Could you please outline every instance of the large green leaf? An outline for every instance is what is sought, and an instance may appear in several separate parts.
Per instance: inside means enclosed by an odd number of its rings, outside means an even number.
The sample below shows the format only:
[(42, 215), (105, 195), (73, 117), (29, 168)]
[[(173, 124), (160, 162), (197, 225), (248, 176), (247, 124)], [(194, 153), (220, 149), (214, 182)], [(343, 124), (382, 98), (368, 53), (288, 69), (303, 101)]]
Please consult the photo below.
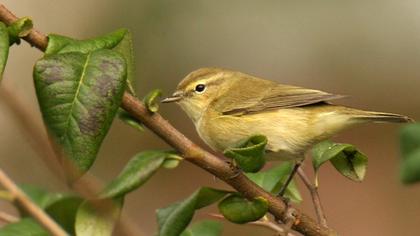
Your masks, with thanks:
[(267, 213), (268, 209), (268, 201), (261, 197), (259, 197), (251, 201), (237, 194), (231, 194), (218, 204), (219, 210), (226, 219), (234, 223), (241, 224), (250, 222), (255, 221), (261, 218)]
[(46, 236), (50, 235), (44, 228), (37, 223), (34, 219), (30, 218), (24, 218), (19, 221), (15, 223), (8, 224), (0, 228), (0, 236)]
[(186, 229), (181, 235), (182, 236), (220, 236), (222, 232), (222, 224), (219, 222), (210, 220), (206, 220), (194, 224)]
[(402, 182), (407, 184), (414, 183), (420, 181), (420, 124), (410, 124), (403, 127), (400, 132), (400, 142), (402, 158), (402, 161), (400, 169), (400, 174)]
[(113, 199), (115, 200), (106, 199), (86, 201), (81, 204), (77, 212), (76, 218), (75, 229), (77, 236), (103, 236), (112, 235), (113, 230), (116, 223), (120, 215), (120, 213), (123, 202), (122, 198), (118, 199)]
[(260, 170), (264, 166), (265, 162), (265, 147), (267, 144), (267, 138), (261, 135), (257, 135), (251, 137), (243, 143), (238, 146), (239, 147), (233, 148), (229, 148), (224, 151), (224, 155), (230, 158), (234, 159), (235, 163), (245, 172), (256, 172)]
[(3, 22), (0, 22), (0, 82), (2, 79), (4, 70), (7, 62), (9, 49), (9, 37), (8, 30), (6, 26)]
[(313, 150), (312, 161), (313, 167), (316, 173), (317, 173), (319, 169), (322, 164), (329, 160), (338, 171), (343, 175), (354, 181), (362, 181), (365, 175), (367, 166), (367, 162), (368, 160), (366, 156), (355, 148), (353, 145), (348, 144), (344, 144), (334, 143), (330, 141), (324, 141), (314, 146)]
[[(247, 177), (265, 190), (274, 194), (278, 194), (282, 186), (286, 181), (291, 172), (293, 166), (291, 162), (286, 162), (281, 164), (267, 170), (256, 173), (246, 173)], [(286, 197), (294, 202), (301, 202), (302, 198), (298, 189), (294, 181), (292, 181), (288, 186), (285, 193), (285, 197)]]
[(108, 184), (104, 191), (100, 194), (102, 198), (111, 198), (123, 196), (127, 193), (132, 191), (136, 189), (147, 181), (158, 169), (163, 164), (165, 160), (170, 154), (169, 152), (161, 151), (145, 151), (136, 155), (128, 162), (123, 170), (118, 177)]
[[(34, 74), (35, 86), (44, 121), (52, 134), (63, 149), (66, 155), (82, 174), (88, 170), (94, 161), (101, 144), (108, 131), (119, 106), (125, 89), (126, 71), (125, 61), (120, 54), (106, 49), (102, 49), (86, 54), (75, 52), (47, 56), (37, 62), (34, 68)], [(73, 170), (69, 168), (69, 173)]]
[(165, 208), (159, 209), (157, 211), (157, 217), (159, 228), (158, 236), (177, 236), (181, 234), (185, 229), (188, 225), (192, 218), (194, 214), (195, 210), (199, 209), (214, 203), (221, 199), (229, 192), (210, 188), (203, 187), (195, 192), (189, 197), (182, 201), (171, 205)]
[(92, 52), (99, 49), (111, 49), (119, 53), (123, 56), (126, 61), (127, 67), (127, 83), (130, 93), (135, 94), (134, 88), (135, 72), (134, 56), (132, 39), (132, 35), (130, 31), (126, 29), (120, 29), (108, 34), (91, 39), (81, 40), (75, 39), (68, 37), (55, 34), (48, 35), (49, 41), (45, 54), (47, 55), (60, 53), (77, 52), (87, 53)]

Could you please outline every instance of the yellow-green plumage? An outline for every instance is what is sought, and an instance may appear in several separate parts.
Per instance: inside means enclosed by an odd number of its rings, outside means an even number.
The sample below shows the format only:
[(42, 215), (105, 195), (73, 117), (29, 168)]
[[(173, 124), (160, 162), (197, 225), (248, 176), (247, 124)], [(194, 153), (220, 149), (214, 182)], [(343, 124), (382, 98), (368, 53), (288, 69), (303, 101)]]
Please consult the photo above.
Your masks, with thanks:
[[(229, 147), (233, 147), (253, 135), (261, 134), (267, 137), (268, 141), (267, 150), (274, 152), (276, 158), (287, 159), (302, 159), (306, 150), (316, 143), (329, 138), (340, 131), (353, 125), (370, 121), (377, 122), (409, 122), (410, 118), (396, 114), (363, 111), (351, 108), (329, 104), (329, 101), (343, 97), (321, 91), (280, 84), (275, 82), (258, 78), (238, 72), (213, 68), (204, 68), (191, 73), (179, 84), (176, 93), (166, 101), (177, 101), (183, 109), (193, 121), (200, 136), (209, 146), (218, 151), (222, 151)], [(197, 85), (205, 86), (204, 91), (197, 92)]]

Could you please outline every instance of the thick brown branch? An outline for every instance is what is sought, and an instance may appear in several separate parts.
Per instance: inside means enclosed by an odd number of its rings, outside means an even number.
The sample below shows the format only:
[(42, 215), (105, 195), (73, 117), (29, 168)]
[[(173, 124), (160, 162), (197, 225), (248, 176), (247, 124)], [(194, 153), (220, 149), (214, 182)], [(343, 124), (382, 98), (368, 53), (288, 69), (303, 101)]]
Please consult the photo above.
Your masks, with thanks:
[(315, 210), (317, 217), (319, 223), (325, 227), (327, 227), (327, 221), (323, 209), (317, 188), (314, 184), (312, 184), (305, 173), (302, 168), (298, 168), (298, 174), (309, 191), (312, 199)]
[[(185, 159), (204, 169), (223, 180), (249, 199), (253, 199), (257, 197), (263, 197), (268, 200), (270, 206), (269, 210), (276, 218), (285, 219), (286, 204), (280, 199), (265, 191), (254, 183), (241, 173), (238, 174), (230, 165), (223, 160), (200, 148), (172, 126), (169, 122), (156, 113), (152, 114), (145, 108), (144, 104), (128, 93), (125, 92), (122, 103), (122, 107), (128, 112), (183, 155)], [(334, 231), (318, 224), (310, 217), (296, 210), (298, 214), (297, 220), (292, 228), (306, 235), (318, 235), (316, 236), (337, 235)], [(48, 43), (48, 38), (37, 31), (33, 30), (29, 36), (24, 39), (39, 49), (44, 51)], [(8, 24), (18, 19), (0, 3), (0, 20)]]

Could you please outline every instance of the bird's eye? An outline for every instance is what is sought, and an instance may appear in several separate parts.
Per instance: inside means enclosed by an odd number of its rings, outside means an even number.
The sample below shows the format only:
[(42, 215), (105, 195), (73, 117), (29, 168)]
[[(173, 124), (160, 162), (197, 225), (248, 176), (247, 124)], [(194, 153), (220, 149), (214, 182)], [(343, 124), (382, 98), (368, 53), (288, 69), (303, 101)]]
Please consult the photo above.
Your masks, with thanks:
[(197, 86), (196, 84), (195, 90), (197, 93), (201, 93), (205, 91), (206, 87), (204, 84), (198, 84)]

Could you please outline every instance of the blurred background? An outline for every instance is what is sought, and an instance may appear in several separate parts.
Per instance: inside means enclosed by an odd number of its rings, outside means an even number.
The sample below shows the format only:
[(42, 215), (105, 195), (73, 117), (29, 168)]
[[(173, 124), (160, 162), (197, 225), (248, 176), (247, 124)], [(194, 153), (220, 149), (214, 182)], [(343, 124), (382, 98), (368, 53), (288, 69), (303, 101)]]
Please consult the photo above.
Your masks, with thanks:
[[(66, 1), (60, 0), (2, 0), (3, 4), (19, 16), (30, 16), (40, 32), (64, 34), (78, 38), (87, 38), (106, 33), (121, 27), (129, 28), (133, 34), (138, 82), (136, 86), (140, 95), (159, 87), (168, 95), (186, 74), (198, 68), (212, 66), (228, 68), (284, 83), (307, 87), (350, 96), (339, 103), (365, 109), (406, 114), (420, 120), (420, 99), (418, 94), (420, 86), (420, 1), (365, 0), (347, 1), (287, 1), (283, 0), (261, 1), (242, 0), (220, 1), (188, 0), (179, 1), (147, 0), (83, 0)], [(340, 134), (335, 140), (356, 145), (370, 158), (366, 179), (361, 183), (355, 183), (343, 177), (329, 164), (322, 167), (320, 174), (320, 192), (329, 225), (342, 235), (416, 235), (420, 218), (420, 185), (403, 186), (399, 181), (398, 125), (377, 124), (358, 127)], [(200, 186), (228, 187), (202, 170), (186, 162), (174, 170), (161, 170), (141, 188), (127, 196), (123, 214), (129, 217), (145, 235), (152, 235), (156, 230), (155, 210), (186, 197)], [(9, 110), (0, 101), (0, 166), (17, 182), (37, 185), (56, 191), (66, 189), (45, 166), (31, 147), (25, 132), (10, 114)], [(149, 131), (140, 133), (116, 120), (103, 145), (91, 173), (106, 182), (116, 176), (130, 158), (140, 150), (169, 147)], [(42, 123), (32, 82), (32, 65), (42, 54), (24, 42), (21, 47), (12, 46), (2, 86), (12, 89), (23, 101), (38, 123)], [(171, 104), (162, 106), (161, 113), (186, 135), (204, 146), (198, 137), (192, 124), (179, 107)], [(224, 222), (224, 235), (272, 235), (272, 232), (252, 226), (239, 226)], [(305, 201), (297, 207), (314, 217), (313, 208), (305, 187), (301, 189)], [(195, 219), (206, 218), (206, 212), (215, 212), (215, 207), (198, 212)], [(310, 162), (306, 163), (305, 171), (312, 172)], [(11, 212), (5, 204), (0, 206)]]

